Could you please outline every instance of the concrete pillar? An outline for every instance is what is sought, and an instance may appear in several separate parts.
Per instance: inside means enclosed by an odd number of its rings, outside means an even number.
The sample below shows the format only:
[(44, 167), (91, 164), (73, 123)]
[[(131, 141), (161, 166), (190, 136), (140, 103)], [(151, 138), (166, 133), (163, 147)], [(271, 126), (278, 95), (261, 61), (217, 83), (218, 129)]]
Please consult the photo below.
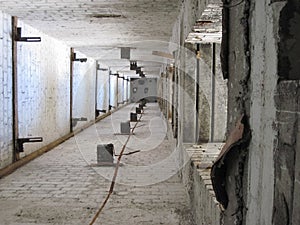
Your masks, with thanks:
[(213, 141), (216, 142), (221, 142), (225, 141), (225, 138), (227, 126), (227, 101), (228, 95), (227, 80), (224, 80), (223, 77), (221, 69), (220, 55), (220, 51), (221, 45), (219, 44), (215, 44), (215, 52), (214, 50), (215, 58), (214, 69), (213, 69), (215, 73), (215, 92), (214, 97), (215, 95), (214, 112), (214, 124)]
[(212, 87), (211, 83), (212, 79), (211, 80), (212, 68), (212, 57), (211, 44), (200, 44), (200, 57), (201, 55), (199, 66), (199, 95), (198, 100), (199, 110), (198, 114), (199, 132), (198, 142), (203, 143), (210, 141), (210, 132), (211, 118), (210, 120), (211, 114), (211, 87)]
[(195, 109), (195, 92), (196, 94), (195, 85), (195, 75), (196, 69), (195, 71), (196, 59), (194, 50), (194, 46), (187, 44), (184, 52), (185, 56), (184, 72), (183, 99), (183, 142), (191, 143), (195, 143), (197, 141), (195, 135), (195, 118), (196, 114)]

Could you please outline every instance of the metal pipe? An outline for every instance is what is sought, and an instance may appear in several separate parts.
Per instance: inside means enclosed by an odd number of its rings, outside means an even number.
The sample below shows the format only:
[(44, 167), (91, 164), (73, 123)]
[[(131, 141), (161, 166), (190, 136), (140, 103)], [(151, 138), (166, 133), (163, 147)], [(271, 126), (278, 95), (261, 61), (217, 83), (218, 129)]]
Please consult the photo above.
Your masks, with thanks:
[(98, 61), (96, 61), (96, 70), (95, 85), (95, 117), (96, 119), (98, 115), (97, 111), (98, 105), (97, 96), (98, 92), (97, 94), (98, 88), (98, 67), (99, 69), (98, 65)]
[[(195, 87), (196, 91), (195, 98), (195, 118), (195, 143), (197, 143), (199, 138), (199, 91), (200, 93), (199, 89), (200, 73), (200, 58), (198, 57), (196, 57), (196, 70)], [(200, 45), (198, 42), (197, 47), (197, 55), (200, 50)]]
[(228, 2), (227, 0), (223, 0), (222, 20), (222, 36), (221, 51), (220, 55), (221, 61), (221, 66), (224, 80), (229, 78), (229, 58), (228, 60), (229, 52), (229, 18), (230, 20), (229, 13), (229, 9), (228, 7), (224, 7), (224, 5), (228, 4)]
[(112, 110), (111, 109), (111, 83), (110, 78), (111, 72), (110, 68), (108, 68), (109, 72), (109, 74), (108, 79), (109, 77), (108, 82), (108, 111)]
[(215, 83), (216, 59), (216, 43), (213, 43), (212, 46), (212, 68), (211, 85), (211, 119), (211, 123), (210, 127), (211, 127), (210, 137), (210, 141), (213, 142), (214, 140), (214, 134), (215, 116)]
[(74, 50), (72, 47), (70, 50), (70, 132), (73, 132), (73, 123), (72, 119), (73, 115), (73, 61), (72, 57), (73, 59)]
[[(12, 105), (13, 119), (12, 123), (13, 133), (13, 148), (12, 157), (14, 163), (20, 159), (18, 149), (18, 145), (17, 140), (19, 135), (18, 122), (18, 88), (17, 90), (18, 85), (17, 66), (17, 43), (13, 37), (12, 44), (12, 91), (13, 89), (12, 98)], [(17, 28), (18, 18), (16, 17), (12, 17), (12, 34), (14, 38), (17, 34)]]

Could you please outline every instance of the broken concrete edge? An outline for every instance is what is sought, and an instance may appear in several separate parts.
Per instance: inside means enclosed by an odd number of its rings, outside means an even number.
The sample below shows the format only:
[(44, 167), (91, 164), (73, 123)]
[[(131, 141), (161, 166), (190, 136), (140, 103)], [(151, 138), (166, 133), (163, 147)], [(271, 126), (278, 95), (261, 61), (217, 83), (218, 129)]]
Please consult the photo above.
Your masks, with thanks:
[[(183, 176), (182, 178), (185, 185), (188, 197), (191, 203), (194, 218), (197, 222), (197, 224), (222, 224), (224, 211), (223, 207), (216, 199), (215, 193), (213, 189), (210, 174), (212, 164), (215, 160), (219, 154), (212, 154), (215, 153), (219, 153), (222, 146), (226, 143), (220, 142), (216, 142), (212, 143), (204, 143), (200, 144), (188, 143), (183, 143), (184, 156), (185, 168), (183, 168)], [(209, 163), (206, 161), (209, 160)]]
[(229, 201), (227, 192), (225, 187), (226, 185), (226, 175), (227, 170), (226, 159), (227, 156), (230, 152), (238, 149), (247, 150), (250, 143), (251, 137), (251, 132), (249, 127), (248, 118), (244, 113), (238, 121), (235, 128), (233, 129), (228, 138), (226, 143), (223, 147), (221, 151), (219, 156), (212, 166), (210, 175), (214, 192), (217, 200), (226, 210)]
[(3, 177), (7, 176), (36, 158), (50, 151), (56, 147), (60, 144), (66, 141), (72, 137), (86, 129), (96, 123), (109, 116), (113, 113), (127, 106), (128, 104), (128, 103), (124, 105), (105, 114), (98, 117), (94, 120), (86, 124), (70, 133), (65, 135), (45, 146), (31, 153), (17, 161), (1, 169), (0, 170), (0, 179), (5, 178)]

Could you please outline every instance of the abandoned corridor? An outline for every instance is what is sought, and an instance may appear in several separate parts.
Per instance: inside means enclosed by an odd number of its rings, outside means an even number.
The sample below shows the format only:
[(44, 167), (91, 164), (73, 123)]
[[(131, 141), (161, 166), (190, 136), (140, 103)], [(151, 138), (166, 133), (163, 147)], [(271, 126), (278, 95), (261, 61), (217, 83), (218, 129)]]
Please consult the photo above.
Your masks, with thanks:
[[(1, 224), (88, 224), (108, 192), (115, 166), (100, 167), (95, 165), (97, 161), (97, 144), (113, 143), (118, 155), (128, 135), (119, 135), (120, 123), (129, 119), (129, 113), (134, 110), (137, 104), (130, 104), (63, 143), (51, 151), (36, 159), (19, 169), (12, 174), (0, 180), (0, 208), (6, 210), (0, 210)], [(140, 150), (137, 154), (123, 155), (114, 191), (106, 206), (95, 224), (111, 225), (120, 224), (148, 224), (188, 225), (193, 224), (184, 187), (178, 175), (178, 165), (176, 161), (176, 153), (172, 147), (174, 143), (173, 138), (168, 138), (166, 130), (166, 122), (162, 116), (157, 103), (149, 103), (139, 123), (126, 147), (125, 153)], [(136, 123), (132, 122), (131, 127)]]

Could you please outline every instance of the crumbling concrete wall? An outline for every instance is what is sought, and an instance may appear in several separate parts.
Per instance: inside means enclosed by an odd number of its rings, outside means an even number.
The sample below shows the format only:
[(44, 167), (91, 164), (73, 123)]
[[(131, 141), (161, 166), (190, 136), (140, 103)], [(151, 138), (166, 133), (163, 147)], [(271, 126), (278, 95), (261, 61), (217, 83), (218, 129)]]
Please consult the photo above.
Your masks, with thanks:
[[(191, 166), (192, 163), (182, 143), (195, 143), (201, 139), (195, 132), (196, 126), (196, 117), (198, 112), (199, 117), (200, 135), (203, 131), (202, 140), (209, 141), (210, 137), (210, 118), (211, 86), (210, 84), (212, 76), (212, 49), (211, 45), (203, 45), (201, 54), (204, 56), (200, 60), (200, 83), (196, 84), (197, 61), (196, 54), (196, 46), (185, 43), (186, 38), (196, 21), (201, 15), (209, 1), (184, 1), (181, 13), (174, 26), (173, 33), (171, 40), (170, 49), (174, 51), (175, 63), (175, 73), (174, 86), (175, 96), (172, 97), (172, 104), (177, 108), (173, 112), (173, 123), (176, 124), (173, 129), (174, 135), (177, 139), (177, 148), (182, 150), (178, 163), (182, 171), (181, 177), (187, 188), (188, 195), (192, 204), (194, 216), (197, 224), (222, 224), (220, 212), (213, 204), (213, 198), (205, 183), (201, 181), (201, 177), (197, 168)], [(216, 134), (216, 140), (224, 140), (225, 127), (226, 121), (226, 104), (222, 104), (227, 101), (226, 84), (221, 75), (220, 66), (220, 62), (217, 58), (216, 67), (216, 76), (222, 81), (224, 90), (216, 93), (218, 99), (221, 95), (222, 101), (216, 101), (216, 112), (221, 113), (220, 117), (216, 118), (216, 125), (222, 123), (222, 131)], [(169, 89), (161, 83), (159, 91), (163, 98), (167, 96), (163, 91)], [(197, 97), (199, 102), (200, 108), (197, 113), (195, 105)], [(215, 54), (219, 54), (220, 46), (217, 46)], [(199, 96), (196, 96), (197, 85), (199, 89)], [(204, 201), (209, 202), (206, 209)], [(166, 77), (165, 72), (162, 77)]]
[[(223, 63), (228, 63), (228, 71), (224, 71), (228, 76), (229, 99), (228, 106), (228, 131), (232, 128), (240, 115), (244, 114), (248, 117), (252, 136), (249, 146), (234, 153), (230, 157), (230, 165), (227, 169), (226, 182), (226, 188), (229, 195), (229, 204), (224, 213), (225, 224), (299, 224), (299, 219), (294, 212), (300, 209), (294, 198), (296, 193), (294, 187), (297, 182), (295, 171), (298, 167), (297, 158), (298, 119), (296, 115), (299, 113), (299, 97), (298, 93), (299, 85), (296, 81), (286, 82), (282, 79), (296, 79), (298, 75), (296, 62), (299, 58), (291, 48), (292, 43), (296, 52), (299, 46), (299, 25), (299, 3), (295, 1), (271, 1), (247, 0), (242, 3), (230, 8), (230, 4), (225, 7), (230, 16), (223, 23), (229, 23), (227, 27), (230, 38), (228, 42), (228, 54)], [(246, 157), (242, 156), (246, 153)]]
[[(199, 110), (198, 114), (199, 120), (199, 133), (198, 142), (201, 143), (210, 141), (211, 142), (222, 142), (225, 140), (227, 113), (227, 81), (224, 81), (222, 74), (221, 68), (220, 57), (220, 44), (215, 43), (215, 49), (213, 53), (213, 44), (214, 43), (207, 43), (205, 44), (200, 44), (200, 56), (201, 54), (199, 69), (199, 89), (200, 89), (198, 98), (199, 104)], [(213, 54), (215, 58), (215, 62), (213, 66)], [(213, 70), (215, 74), (213, 79)], [(214, 87), (212, 87), (212, 83), (214, 83)], [(214, 104), (212, 104), (212, 100), (214, 100)]]
[(276, 121), (274, 125), (276, 129), (277, 147), (274, 151), (274, 199), (272, 220), (274, 225), (284, 224), (291, 225), (300, 223), (300, 218), (299, 213), (300, 207), (299, 200), (300, 162), (300, 129), (299, 125), (300, 97), (300, 66), (299, 62), (300, 42), (300, 1), (289, 0), (285, 4), (281, 4), (278, 13), (278, 42), (276, 43), (278, 47), (277, 55), (278, 59), (278, 74), (279, 80), (276, 87), (275, 97), (276, 115)]
[(6, 14), (3, 14), (0, 10), (0, 74), (0, 169), (6, 166), (12, 162), (12, 155), (13, 157), (12, 148), (13, 134), (12, 127), (13, 129), (12, 120), (13, 120), (12, 115), (12, 96), (13, 98), (12, 89), (12, 49), (11, 32), (11, 17)]
[(300, 208), (299, 199), (299, 192), (300, 188), (299, 184), (300, 178), (299, 173), (300, 163), (299, 159), (300, 151), (299, 145), (300, 141), (299, 111), (300, 89), (300, 81), (282, 81), (278, 84), (275, 99), (277, 111), (276, 112), (276, 122), (278, 145), (274, 153), (275, 179), (274, 201), (273, 212), (273, 225), (286, 224), (286, 225), (293, 224), (299, 224), (300, 220), (299, 212)]
[(182, 75), (183, 76), (182, 81), (183, 81), (182, 85), (183, 91), (182, 89), (183, 101), (184, 104), (182, 121), (183, 125), (183, 142), (188, 143), (195, 143), (196, 141), (195, 131), (196, 111), (196, 83), (195, 79), (196, 73), (196, 63), (195, 46), (191, 44), (186, 44), (183, 54), (184, 54), (184, 61)]
[(300, 79), (300, 73), (299, 75), (300, 67), (299, 58), (300, 46), (297, 42), (299, 41), (300, 37), (300, 32), (299, 28), (300, 24), (300, 16), (299, 1), (295, 0), (289, 0), (280, 13), (279, 24), (279, 34), (280, 38), (279, 45), (278, 64), (279, 76), (281, 79), (298, 80)]

